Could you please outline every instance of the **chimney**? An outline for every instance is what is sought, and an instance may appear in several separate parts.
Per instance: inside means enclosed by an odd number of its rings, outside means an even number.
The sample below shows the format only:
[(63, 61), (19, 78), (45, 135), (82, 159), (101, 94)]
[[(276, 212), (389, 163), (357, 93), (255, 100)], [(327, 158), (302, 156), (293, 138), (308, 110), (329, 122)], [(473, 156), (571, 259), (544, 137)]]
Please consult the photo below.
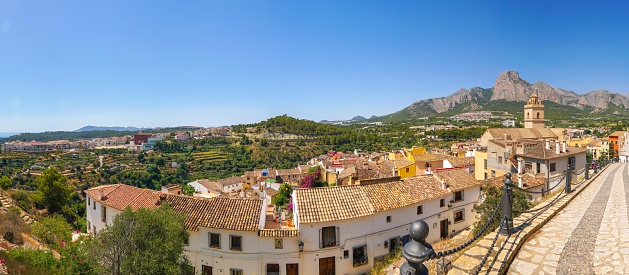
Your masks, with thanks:
[(545, 148), (549, 150), (550, 148), (550, 142), (547, 138), (545, 141)]
[(556, 154), (560, 154), (561, 153), (560, 149), (560, 145), (559, 141), (555, 141), (555, 148)]
[(562, 145), (562, 149), (564, 153), (567, 152), (566, 149), (567, 142), (564, 140)]
[(522, 174), (523, 172), (523, 160), (521, 157), (517, 159), (518, 161), (518, 174)]
[(518, 186), (519, 188), (523, 188), (523, 177), (522, 175), (518, 175)]
[(516, 154), (522, 154), (526, 153), (524, 151), (524, 145), (522, 144), (518, 144), (516, 147)]
[(102, 188), (100, 189), (99, 190), (100, 200), (105, 200), (106, 198), (104, 194), (104, 192)]

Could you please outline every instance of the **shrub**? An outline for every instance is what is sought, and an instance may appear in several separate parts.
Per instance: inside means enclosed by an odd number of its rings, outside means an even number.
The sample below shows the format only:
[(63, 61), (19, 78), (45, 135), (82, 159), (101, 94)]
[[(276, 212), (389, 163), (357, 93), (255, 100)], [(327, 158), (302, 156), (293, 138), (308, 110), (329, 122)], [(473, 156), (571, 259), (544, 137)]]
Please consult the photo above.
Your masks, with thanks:
[(24, 241), (22, 234), (25, 233), (30, 233), (30, 226), (27, 225), (21, 217), (19, 210), (12, 208), (7, 212), (0, 212), (0, 235), (6, 240), (14, 244), (22, 245)]
[(53, 248), (62, 247), (66, 244), (71, 242), (71, 236), (72, 228), (61, 215), (54, 215), (54, 216), (42, 219), (41, 221), (34, 226), (34, 234), (43, 242)]
[(44, 209), (45, 207), (43, 200), (43, 193), (39, 191), (37, 191), (28, 195), (30, 200), (31, 200), (37, 209)]

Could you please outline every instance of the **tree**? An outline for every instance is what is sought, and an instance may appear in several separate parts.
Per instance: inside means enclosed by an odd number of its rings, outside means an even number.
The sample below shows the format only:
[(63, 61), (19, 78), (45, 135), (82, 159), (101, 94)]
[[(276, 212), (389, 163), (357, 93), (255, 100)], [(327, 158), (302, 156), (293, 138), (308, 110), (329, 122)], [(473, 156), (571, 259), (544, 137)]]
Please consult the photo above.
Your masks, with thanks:
[(93, 241), (88, 244), (88, 257), (99, 265), (100, 273), (115, 274), (183, 274), (189, 267), (189, 262), (183, 253), (184, 242), (190, 236), (185, 227), (184, 215), (174, 211), (167, 203), (156, 209), (141, 209), (134, 211), (128, 208), (114, 218), (113, 224), (99, 232)]
[[(483, 186), (483, 192), (486, 196), (485, 200), (481, 203), (474, 206), (474, 209), (479, 217), (474, 224), (474, 234), (478, 233), (489, 219), (494, 211), (496, 206), (499, 208), (494, 218), (486, 230), (483, 234), (484, 235), (495, 230), (500, 224), (502, 213), (502, 209), (499, 203), (501, 201), (504, 188), (499, 188), (494, 185), (488, 183)], [(514, 188), (513, 191), (513, 201), (512, 210), (514, 213), (514, 218), (516, 217), (515, 213), (524, 211), (529, 209), (533, 204), (529, 201), (531, 197), (528, 193)]]
[(43, 194), (43, 201), (49, 213), (58, 213), (68, 202), (72, 193), (72, 189), (70, 185), (68, 185), (66, 177), (59, 172), (56, 168), (52, 167), (45, 170), (37, 179), (39, 189)]
[(182, 188), (182, 193), (188, 196), (193, 196), (195, 191), (194, 187), (189, 185), (184, 185)]
[(272, 203), (275, 205), (279, 207), (283, 207), (285, 205), (290, 202), (290, 198), (293, 190), (293, 187), (286, 183), (283, 183), (278, 190), (278, 194), (272, 198)]
[(4, 177), (0, 178), (0, 188), (4, 189), (5, 190), (11, 187), (12, 183), (11, 179), (6, 176), (2, 176)]

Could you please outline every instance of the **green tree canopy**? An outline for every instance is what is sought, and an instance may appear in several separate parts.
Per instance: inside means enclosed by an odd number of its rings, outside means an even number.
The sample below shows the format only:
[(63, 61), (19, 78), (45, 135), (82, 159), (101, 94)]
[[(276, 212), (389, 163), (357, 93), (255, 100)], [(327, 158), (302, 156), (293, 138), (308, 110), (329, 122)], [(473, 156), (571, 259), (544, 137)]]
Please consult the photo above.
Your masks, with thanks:
[(12, 183), (11, 179), (6, 176), (2, 176), (4, 177), (0, 178), (0, 188), (4, 189), (5, 190), (11, 187)]
[(183, 214), (174, 211), (169, 205), (165, 204), (156, 209), (140, 209), (133, 212), (129, 207), (116, 216), (112, 225), (100, 231), (93, 241), (89, 243), (88, 256), (100, 266), (100, 273), (113, 274), (183, 274), (189, 267), (189, 262), (183, 253), (184, 242), (190, 236), (185, 227)]
[(50, 213), (59, 213), (62, 209), (68, 202), (72, 193), (72, 189), (70, 185), (68, 185), (66, 177), (53, 167), (51, 167), (43, 171), (42, 175), (37, 178), (38, 188), (43, 194), (43, 201), (45, 205)]

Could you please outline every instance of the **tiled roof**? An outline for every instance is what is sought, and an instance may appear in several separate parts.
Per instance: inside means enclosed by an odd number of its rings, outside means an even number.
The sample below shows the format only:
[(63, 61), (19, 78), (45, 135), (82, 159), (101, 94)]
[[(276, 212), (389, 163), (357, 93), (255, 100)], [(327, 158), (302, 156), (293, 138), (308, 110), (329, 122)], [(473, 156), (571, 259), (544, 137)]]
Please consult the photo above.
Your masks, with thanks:
[(221, 184), (223, 187), (227, 185), (231, 185), (235, 184), (242, 183), (244, 182), (244, 178), (239, 176), (234, 176), (227, 178), (218, 180), (217, 183)]
[(415, 162), (416, 162), (437, 161), (446, 159), (448, 157), (444, 155), (437, 153), (428, 153), (426, 154), (417, 154), (413, 155)]
[(335, 187), (326, 187), (305, 189), (299, 188), (295, 190), (297, 207), (299, 212), (299, 222), (304, 224), (334, 221), (356, 218), (373, 214), (374, 210), (361, 186), (337, 186)]
[(253, 199), (231, 198), (218, 197), (209, 199), (202, 199), (188, 196), (168, 195), (166, 200), (171, 206), (176, 211), (184, 214), (186, 219), (186, 229), (193, 231), (198, 231), (198, 227), (243, 231), (258, 231), (263, 201), (259, 199)]
[[(401, 181), (397, 181), (364, 185), (360, 185), (314, 188), (308, 189), (296, 189), (296, 199), (299, 222), (303, 224), (336, 221), (371, 215), (376, 212), (398, 208), (413, 204), (420, 203), (445, 196), (460, 189), (456, 188), (468, 188), (474, 186), (480, 186), (480, 182), (476, 181), (472, 182), (465, 176), (464, 181), (450, 185), (450, 190), (444, 189), (442, 184), (438, 178), (432, 175), (405, 178)], [(460, 170), (472, 178), (466, 171)], [(456, 176), (456, 173), (447, 175)]]
[(406, 183), (409, 191), (413, 196), (413, 197), (417, 198), (417, 202), (419, 203), (448, 195), (451, 192), (446, 189), (442, 188), (442, 184), (432, 175), (422, 175), (420, 176), (411, 177), (403, 179), (404, 183)]
[(613, 132), (613, 133), (608, 136), (611, 136), (618, 137), (624, 134), (626, 132), (622, 131), (617, 131)]
[(398, 208), (413, 204), (419, 202), (419, 198), (413, 192), (409, 192), (409, 183), (399, 181), (385, 183), (366, 185), (363, 188), (373, 207), (375, 212)]
[(198, 184), (200, 184), (209, 190), (217, 193), (221, 193), (223, 190), (223, 186), (217, 182), (215, 181), (211, 181), (207, 179), (201, 179), (197, 181), (200, 183)]
[[(104, 185), (85, 190), (85, 193), (95, 201), (121, 211), (130, 206), (132, 210), (136, 210), (140, 208), (156, 208), (159, 204), (154, 202), (154, 196), (159, 196), (161, 192), (152, 190), (139, 188), (123, 184), (116, 184), (112, 185)], [(100, 190), (102, 190), (105, 198), (101, 198), (100, 194)]]
[(346, 178), (355, 174), (356, 172), (356, 167), (354, 166), (352, 166), (345, 169), (338, 174), (337, 179), (341, 179)]
[[(561, 152), (557, 154), (555, 149), (556, 144), (552, 142), (550, 144), (550, 149), (545, 149), (544, 144), (543, 146), (543, 141), (540, 141), (538, 146), (530, 147), (525, 148), (524, 154), (516, 154), (516, 156), (521, 157), (525, 157), (537, 159), (550, 159), (562, 157), (575, 155), (576, 154), (583, 153), (588, 150), (584, 148), (570, 146), (566, 145), (566, 152)], [(560, 148), (564, 147), (560, 144)]]
[(445, 182), (449, 187), (452, 192), (456, 192), (468, 188), (475, 186), (480, 186), (481, 182), (475, 179), (474, 176), (463, 169), (455, 169), (451, 170), (441, 171), (434, 173), (434, 176), (440, 180)]
[(510, 135), (511, 139), (533, 139), (548, 138), (552, 138), (556, 139), (557, 135), (553, 131), (548, 128), (540, 128), (536, 129), (528, 128), (492, 128), (488, 129), (486, 133), (488, 133), (494, 138), (503, 138), (505, 134)]
[(475, 164), (475, 157), (466, 157), (462, 158), (450, 156), (446, 158), (447, 159), (453, 167), (458, 167)]
[(278, 191), (273, 188), (272, 188), (269, 187), (265, 189), (266, 193), (266, 195), (272, 197), (278, 194)]
[(299, 230), (293, 229), (262, 229), (258, 231), (258, 236), (263, 237), (298, 237), (299, 235)]
[(408, 166), (414, 164), (413, 162), (407, 159), (402, 157), (403, 158), (396, 159), (393, 161), (395, 164), (396, 169), (400, 169)]

